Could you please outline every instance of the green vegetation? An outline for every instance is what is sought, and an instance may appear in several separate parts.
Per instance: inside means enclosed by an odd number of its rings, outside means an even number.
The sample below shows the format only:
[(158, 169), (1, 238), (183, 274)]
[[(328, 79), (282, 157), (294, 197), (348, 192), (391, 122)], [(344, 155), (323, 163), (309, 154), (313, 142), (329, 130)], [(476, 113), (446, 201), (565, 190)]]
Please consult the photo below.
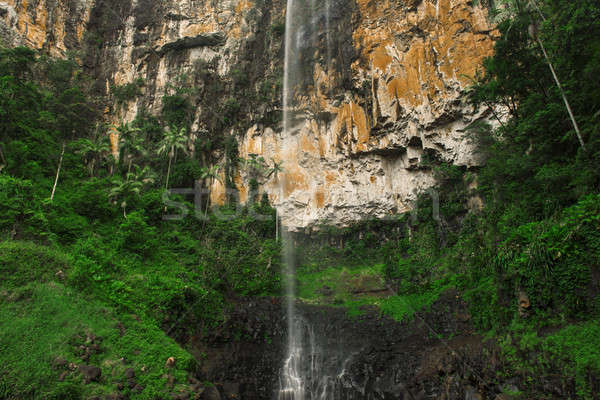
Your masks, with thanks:
[(387, 287), (384, 277), (384, 264), (376, 264), (368, 267), (358, 266), (349, 268), (336, 266), (322, 269), (315, 265), (311, 266), (305, 265), (296, 273), (299, 282), (298, 297), (307, 302), (344, 307), (350, 316), (361, 315), (367, 307), (377, 307), (385, 314), (398, 321), (412, 317), (414, 313), (432, 304), (447, 287), (436, 287), (424, 293), (404, 295), (393, 294), (391, 289)]
[(122, 85), (115, 86), (111, 86), (111, 91), (115, 99), (116, 105), (123, 105), (129, 101), (133, 100), (142, 94), (141, 89), (144, 85), (144, 81), (142, 78), (138, 78), (132, 82)]
[[(76, 399), (112, 393), (128, 368), (134, 368), (139, 389), (127, 388), (133, 399), (162, 398), (180, 389), (197, 367), (190, 354), (177, 344), (192, 334), (201, 336), (220, 324), (233, 297), (280, 294), (280, 244), (275, 238), (274, 210), (255, 192), (262, 180), (281, 171), (281, 166), (252, 155), (243, 161), (231, 128), (241, 128), (248, 103), (243, 96), (229, 97), (214, 75), (213, 65), (199, 65), (202, 86), (183, 75), (163, 96), (161, 116), (150, 116), (143, 109), (132, 123), (109, 127), (99, 122), (99, 100), (91, 97), (90, 83), (73, 60), (51, 60), (21, 47), (0, 50), (0, 324), (0, 398)], [(600, 370), (600, 138), (600, 7), (592, 0), (572, 2), (510, 0), (493, 13), (500, 33), (495, 52), (472, 82), (471, 101), (497, 117), (497, 130), (477, 122), (467, 132), (487, 161), (485, 167), (470, 170), (445, 164), (432, 152), (426, 154), (419, 167), (435, 171), (440, 212), (431, 193), (422, 195), (415, 205), (418, 215), (383, 221), (365, 221), (354, 227), (337, 230), (324, 226), (312, 243), (301, 247), (298, 258), (298, 295), (307, 302), (346, 307), (350, 315), (358, 315), (369, 305), (400, 321), (431, 305), (446, 289), (456, 289), (470, 305), (470, 318), (480, 332), (497, 342), (509, 367), (498, 373), (521, 378), (520, 397), (537, 398), (535, 378), (553, 376), (577, 398), (592, 399)], [(209, 187), (218, 180), (231, 190), (240, 167), (248, 167), (251, 204), (237, 210), (234, 195), (226, 195), (226, 206), (213, 210), (205, 194), (194, 199), (164, 191), (169, 188)], [(233, 69), (229, 85), (264, 100), (280, 98), (281, 81), (271, 75), (258, 85), (244, 69)], [(194, 143), (187, 136), (200, 95), (223, 99), (205, 120)], [(111, 90), (118, 105), (139, 96), (141, 80)], [(103, 377), (88, 384), (72, 363), (100, 366)], [(264, 117), (275, 122), (281, 113), (276, 108)], [(118, 149), (111, 149), (110, 132), (119, 137)], [(175, 367), (164, 366), (169, 356), (178, 359)], [(284, 28), (277, 23), (270, 31), (279, 36)], [(215, 166), (215, 152), (226, 161)], [(481, 198), (482, 208), (467, 206)], [(170, 213), (188, 218), (163, 218)]]
[[(199, 178), (206, 184), (219, 179), (218, 166), (210, 167), (212, 159), (190, 142), (186, 133), (187, 111), (179, 106), (193, 95), (180, 89), (164, 99), (163, 115), (157, 119), (142, 112), (132, 123), (109, 127), (96, 122), (97, 102), (89, 95), (88, 81), (72, 61), (53, 61), (41, 58), (26, 48), (0, 49), (0, 274), (0, 365), (0, 398), (13, 399), (35, 398), (76, 399), (115, 393), (117, 384), (125, 382), (125, 369), (135, 370), (137, 388), (126, 385), (122, 392), (134, 399), (168, 398), (173, 393), (189, 390), (188, 376), (193, 376), (197, 367), (191, 355), (174, 341), (184, 344), (191, 334), (200, 337), (221, 324), (232, 297), (280, 294), (280, 244), (275, 239), (275, 224), (268, 218), (259, 220), (258, 214), (274, 219), (274, 210), (266, 204), (252, 204), (238, 211), (235, 204), (212, 210), (205, 195), (188, 196), (165, 193), (165, 187), (193, 188)], [(101, 368), (101, 379), (85, 384), (80, 366), (90, 365)], [(109, 133), (118, 133), (118, 159), (113, 155), (109, 139)], [(163, 217), (185, 210), (188, 216), (182, 220)], [(176, 359), (176, 367), (164, 366), (169, 356)], [(128, 86), (119, 93), (126, 97), (133, 93)], [(57, 359), (66, 360), (68, 367), (54, 365)], [(102, 337), (101, 342), (89, 339), (90, 335)], [(49, 199), (56, 179), (55, 197)]]
[[(0, 322), (3, 328), (0, 340), (3, 350), (0, 359), (4, 373), (0, 380), (0, 397), (8, 399), (41, 398), (60, 399), (79, 399), (84, 394), (82, 378), (73, 367), (67, 364), (82, 365), (81, 346), (89, 343), (91, 334), (102, 339), (93, 341), (98, 344), (86, 362), (101, 367), (102, 375), (98, 381), (85, 386), (85, 395), (99, 395), (113, 393), (115, 383), (126, 382), (124, 375), (126, 368), (132, 368), (136, 371), (137, 383), (142, 388), (140, 393), (127, 389), (136, 398), (155, 398), (167, 395), (167, 374), (173, 375), (176, 381), (185, 383), (189, 371), (194, 363), (191, 355), (181, 348), (155, 325), (137, 321), (134, 316), (116, 312), (102, 303), (84, 296), (70, 288), (55, 282), (40, 283), (35, 282), (9, 291), (4, 290), (0, 302)], [(164, 364), (169, 357), (176, 358), (177, 364), (174, 370), (167, 369)]]

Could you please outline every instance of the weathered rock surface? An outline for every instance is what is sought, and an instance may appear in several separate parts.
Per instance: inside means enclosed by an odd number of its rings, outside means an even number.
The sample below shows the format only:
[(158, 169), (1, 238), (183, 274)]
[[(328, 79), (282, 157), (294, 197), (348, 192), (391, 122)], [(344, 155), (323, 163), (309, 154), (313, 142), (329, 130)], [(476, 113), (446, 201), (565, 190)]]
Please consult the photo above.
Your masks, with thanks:
[[(322, 223), (345, 225), (364, 218), (381, 217), (409, 210), (416, 194), (434, 185), (433, 172), (422, 164), (424, 157), (467, 167), (477, 167), (481, 162), (474, 146), (466, 136), (466, 128), (475, 121), (489, 119), (488, 110), (474, 108), (466, 102), (465, 91), (486, 57), (492, 54), (495, 32), (488, 22), (486, 9), (467, 0), (407, 1), (337, 0), (314, 2), (313, 25), (302, 38), (312, 52), (303, 72), (305, 89), (294, 105), (295, 123), (287, 133), (282, 130), (281, 79), (283, 72), (283, 38), (281, 27), (285, 17), (285, 0), (169, 0), (158, 2), (147, 0), (12, 0), (0, 2), (0, 34), (6, 43), (28, 45), (60, 56), (71, 50), (83, 50), (82, 63), (95, 76), (97, 92), (107, 98), (106, 118), (111, 122), (131, 121), (142, 109), (158, 116), (162, 108), (162, 98), (180, 84), (196, 88), (190, 125), (192, 138), (229, 134), (236, 136), (241, 157), (259, 156), (282, 163), (283, 171), (262, 180), (260, 188), (280, 210), (283, 223), (296, 230)], [(144, 79), (143, 94), (121, 105), (113, 101), (111, 88), (133, 82), (140, 77)], [(232, 175), (242, 203), (248, 200), (251, 174), (242, 166)], [(213, 181), (211, 199), (216, 204), (226, 201), (224, 179)], [(215, 150), (210, 162), (225, 163), (224, 151)]]
[(24, 45), (37, 49), (44, 50), (53, 56), (64, 57), (68, 50), (79, 50), (83, 40), (93, 3), (93, 0), (6, 0), (0, 2), (0, 41), (9, 46)]
[[(314, 378), (330, 379), (326, 399), (435, 399), (456, 400), (486, 398), (492, 399), (503, 391), (506, 382), (498, 380), (496, 373), (503, 368), (497, 348), (490, 344), (474, 333), (470, 322), (462, 320), (456, 316), (466, 313), (466, 304), (453, 292), (448, 292), (432, 305), (430, 311), (421, 313), (411, 321), (400, 323), (383, 316), (376, 309), (366, 309), (362, 316), (349, 317), (343, 308), (317, 306), (298, 303), (296, 307), (307, 325), (304, 331), (307, 346), (305, 351), (310, 352), (311, 336), (315, 351), (303, 368), (310, 368), (310, 364), (318, 366), (319, 372)], [(286, 330), (285, 307), (274, 298), (251, 299), (245, 298), (236, 303), (224, 326), (201, 340), (190, 339), (186, 344), (200, 355), (200, 380), (212, 381), (221, 398), (266, 399), (276, 398), (279, 387), (279, 374), (285, 358)], [(319, 382), (310, 378), (304, 383), (309, 387), (316, 388)]]

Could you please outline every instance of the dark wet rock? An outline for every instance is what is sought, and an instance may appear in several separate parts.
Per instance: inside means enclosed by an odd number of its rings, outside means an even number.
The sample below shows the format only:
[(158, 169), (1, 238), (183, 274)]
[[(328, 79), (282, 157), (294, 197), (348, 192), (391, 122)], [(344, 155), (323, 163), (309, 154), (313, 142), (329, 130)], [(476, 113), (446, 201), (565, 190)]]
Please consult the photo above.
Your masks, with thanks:
[(226, 39), (223, 33), (219, 32), (202, 34), (192, 37), (184, 37), (175, 41), (167, 43), (158, 49), (157, 52), (160, 56), (172, 51), (178, 51), (192, 48), (218, 46), (224, 44)]
[(221, 400), (221, 397), (219, 392), (216, 387), (212, 386), (206, 388), (203, 394), (202, 399), (205, 400)]
[(240, 387), (239, 383), (235, 382), (225, 382), (223, 385), (223, 393), (225, 398), (228, 399), (238, 399), (239, 397), (239, 393)]
[(131, 389), (132, 389), (137, 385), (137, 381), (133, 378), (129, 378), (127, 381), (127, 386)]
[(144, 387), (142, 385), (138, 384), (133, 387), (132, 392), (137, 393), (141, 393), (144, 389)]
[(135, 372), (133, 368), (127, 368), (125, 371), (125, 376), (128, 380), (129, 379), (135, 378)]
[(52, 366), (53, 364), (53, 368), (58, 370), (62, 369), (66, 369), (68, 366), (68, 361), (65, 359), (61, 357), (56, 357), (53, 361)]
[(122, 394), (110, 394), (105, 396), (105, 400), (124, 400), (126, 397)]
[(84, 382), (87, 384), (91, 382), (99, 382), (100, 378), (101, 378), (102, 372), (100, 368), (95, 366), (84, 365), (80, 365), (78, 369), (83, 376)]
[[(421, 399), (465, 400), (494, 399), (505, 391), (506, 384), (520, 386), (523, 377), (515, 378), (515, 382), (497, 375), (497, 371), (507, 370), (500, 351), (494, 343), (476, 334), (467, 305), (456, 291), (447, 291), (431, 307), (402, 322), (391, 320), (374, 307), (365, 307), (361, 315), (350, 317), (344, 308), (297, 303), (296, 310), (302, 321), (301, 333), (305, 343), (309, 343), (312, 335), (316, 349), (314, 354), (320, 365), (320, 376), (331, 376), (335, 393), (334, 400)], [(241, 298), (232, 304), (222, 326), (207, 333), (199, 326), (197, 332), (186, 332), (173, 337), (191, 350), (199, 361), (194, 381), (213, 382), (217, 386), (204, 389), (200, 398), (197, 393), (191, 398), (246, 399), (277, 399), (281, 371), (286, 353), (287, 325), (284, 304), (278, 298)], [(560, 380), (539, 379), (540, 393), (552, 394), (554, 398), (568, 398)], [(314, 387), (318, 382), (307, 382)]]

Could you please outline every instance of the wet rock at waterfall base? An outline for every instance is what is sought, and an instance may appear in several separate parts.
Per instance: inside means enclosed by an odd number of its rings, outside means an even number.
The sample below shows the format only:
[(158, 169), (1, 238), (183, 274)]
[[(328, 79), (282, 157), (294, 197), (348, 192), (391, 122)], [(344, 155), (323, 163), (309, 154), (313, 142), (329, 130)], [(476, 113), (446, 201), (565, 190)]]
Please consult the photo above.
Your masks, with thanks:
[(202, 396), (202, 400), (221, 400), (221, 397), (219, 392), (216, 387), (212, 386), (206, 388)]
[[(319, 306), (296, 303), (304, 355), (299, 369), (304, 377), (307, 392), (326, 391), (328, 400), (348, 400), (442, 398), (448, 400), (464, 400), (469, 386), (486, 398), (495, 398), (503, 389), (481, 384), (481, 380), (494, 382), (496, 369), (500, 367), (497, 349), (474, 334), (466, 304), (455, 292), (447, 292), (427, 310), (409, 321), (398, 322), (384, 316), (375, 308), (366, 308), (361, 315), (349, 317), (344, 308)], [(204, 391), (201, 398), (230, 398), (266, 400), (284, 399), (287, 394), (280, 392), (281, 373), (287, 350), (287, 324), (284, 305), (269, 298), (241, 298), (233, 305), (224, 325), (207, 336), (190, 341), (193, 353), (202, 356), (202, 362), (198, 376), (200, 381), (223, 382)]]

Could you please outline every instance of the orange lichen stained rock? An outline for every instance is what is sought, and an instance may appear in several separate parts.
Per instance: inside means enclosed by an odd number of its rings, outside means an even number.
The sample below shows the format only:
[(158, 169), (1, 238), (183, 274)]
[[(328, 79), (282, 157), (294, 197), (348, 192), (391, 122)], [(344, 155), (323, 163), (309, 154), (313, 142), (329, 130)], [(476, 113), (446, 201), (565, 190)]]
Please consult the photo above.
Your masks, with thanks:
[(115, 160), (119, 160), (119, 133), (116, 127), (112, 126), (110, 129), (109, 133), (109, 137), (111, 149), (111, 152)]
[[(355, 47), (360, 51), (360, 60), (353, 66), (355, 70), (371, 66), (375, 74), (386, 82), (388, 94), (391, 98), (398, 98), (404, 106), (415, 107), (421, 104), (437, 100), (446, 96), (445, 85), (453, 80), (462, 85), (468, 84), (468, 76), (473, 76), (483, 60), (493, 53), (493, 39), (492, 30), (486, 18), (487, 14), (483, 7), (473, 7), (468, 0), (438, 0), (437, 5), (426, 1), (421, 2), (414, 13), (401, 2), (357, 0), (361, 16), (359, 27), (354, 32)], [(412, 29), (423, 31), (423, 36), (410, 33)]]
[(234, 183), (237, 189), (240, 203), (246, 203), (248, 200), (248, 187), (245, 185), (243, 180), (241, 174), (238, 173), (234, 178)]
[(224, 205), (226, 202), (226, 190), (225, 186), (223, 182), (225, 182), (225, 177), (223, 171), (220, 174), (220, 179), (214, 179), (210, 187), (210, 201), (211, 205), (215, 206), (220, 205)]
[[(307, 90), (294, 103), (298, 120), (293, 133), (282, 132), (281, 125), (260, 119), (260, 106), (251, 118), (257, 124), (244, 135), (232, 129), (228, 134), (239, 134), (239, 156), (246, 159), (251, 154), (261, 155), (271, 165), (271, 158), (281, 164), (283, 171), (269, 177), (261, 188), (280, 209), (282, 218), (293, 227), (306, 226), (320, 219), (343, 224), (359, 219), (408, 209), (414, 193), (434, 184), (431, 173), (414, 168), (409, 159), (418, 159), (425, 149), (439, 151), (444, 160), (470, 166), (469, 148), (460, 138), (462, 129), (472, 121), (487, 116), (458, 101), (484, 58), (492, 54), (494, 33), (488, 22), (485, 8), (473, 6), (470, 0), (351, 0), (357, 3), (341, 18), (329, 22), (351, 21), (353, 45), (358, 57), (350, 66), (339, 47), (326, 57), (324, 45), (314, 52), (314, 68), (302, 72)], [(139, 47), (134, 39), (138, 32), (134, 15), (124, 16), (124, 28), (114, 43), (105, 43), (106, 62), (115, 64), (106, 81), (106, 88), (131, 82), (139, 76), (147, 80), (146, 91), (140, 98), (125, 105), (123, 111), (106, 118), (111, 121), (132, 120), (143, 103), (156, 115), (161, 109), (160, 99), (176, 77), (185, 74), (193, 75), (198, 61), (208, 62), (223, 81), (230, 80), (233, 68), (245, 69), (247, 61), (259, 60), (269, 76), (280, 75), (283, 38), (270, 35), (259, 55), (250, 44), (262, 42), (261, 28), (284, 21), (286, 0), (272, 0), (266, 9), (252, 0), (217, 2), (206, 0), (164, 0), (164, 7), (183, 18), (165, 18), (147, 27), (148, 42)], [(65, 11), (67, 0), (6, 0), (17, 12), (11, 27), (32, 47), (54, 49), (56, 54), (64, 51), (65, 32), (81, 40), (94, 1), (86, 0), (81, 23), (73, 27)], [(132, 57), (133, 53), (159, 48), (168, 43), (210, 32), (221, 32), (226, 39), (222, 46), (188, 49), (172, 54)], [(249, 171), (242, 166), (232, 177), (243, 202), (248, 201)], [(226, 197), (223, 176), (211, 184), (211, 204), (224, 204)], [(194, 125), (203, 126), (202, 107), (198, 107)], [(343, 47), (348, 45), (345, 32), (343, 38), (333, 37), (332, 42), (344, 40)], [(322, 45), (325, 31), (322, 26), (317, 28)], [(111, 142), (114, 151), (119, 137), (113, 134)], [(60, 10), (51, 11), (50, 3), (60, 4)], [(243, 96), (239, 93), (225, 92), (224, 96)], [(251, 68), (252, 79), (261, 77)]]
[(239, 1), (235, 8), (235, 12), (238, 14), (240, 14), (254, 7), (254, 3), (248, 0), (242, 0), (240, 1)]
[(304, 191), (308, 190), (308, 186), (306, 178), (304, 174), (297, 169), (294, 171), (286, 171), (282, 174), (283, 188), (283, 195), (288, 198), (292, 193), (298, 190), (300, 191)]
[(317, 154), (318, 150), (313, 141), (307, 134), (302, 134), (301, 138), (300, 139), (300, 149), (305, 152), (312, 154)]
[(328, 172), (325, 173), (325, 181), (327, 185), (332, 185), (336, 183), (338, 179), (337, 178), (337, 173), (328, 171)]
[(315, 206), (320, 209), (324, 207), (325, 203), (325, 194), (323, 190), (322, 189), (318, 189), (315, 193)]
[(344, 133), (347, 135), (346, 142), (350, 143), (354, 152), (363, 152), (368, 150), (368, 147), (371, 127), (365, 110), (359, 105), (354, 102), (350, 102), (341, 106), (338, 110), (337, 115), (338, 124), (335, 130), (336, 137), (339, 139), (345, 139), (341, 137)]
[(218, 30), (218, 26), (215, 21), (211, 23), (193, 24), (188, 26), (184, 29), (183, 34), (184, 37), (191, 37), (203, 34), (214, 32)]
[[(4, 23), (15, 33), (16, 37), (11, 37), (6, 45), (19, 45), (23, 44), (36, 49), (43, 49), (53, 56), (58, 57), (64, 56), (67, 50), (67, 41), (74, 46), (83, 39), (83, 34), (93, 5), (92, 1), (84, 2), (83, 7), (77, 7), (78, 19), (71, 15), (74, 10), (75, 5), (64, 0), (55, 1), (41, 0), (33, 2), (25, 0), (7, 0), (2, 2), (12, 10), (6, 15)], [(73, 32), (72, 40), (67, 40), (67, 30)]]

